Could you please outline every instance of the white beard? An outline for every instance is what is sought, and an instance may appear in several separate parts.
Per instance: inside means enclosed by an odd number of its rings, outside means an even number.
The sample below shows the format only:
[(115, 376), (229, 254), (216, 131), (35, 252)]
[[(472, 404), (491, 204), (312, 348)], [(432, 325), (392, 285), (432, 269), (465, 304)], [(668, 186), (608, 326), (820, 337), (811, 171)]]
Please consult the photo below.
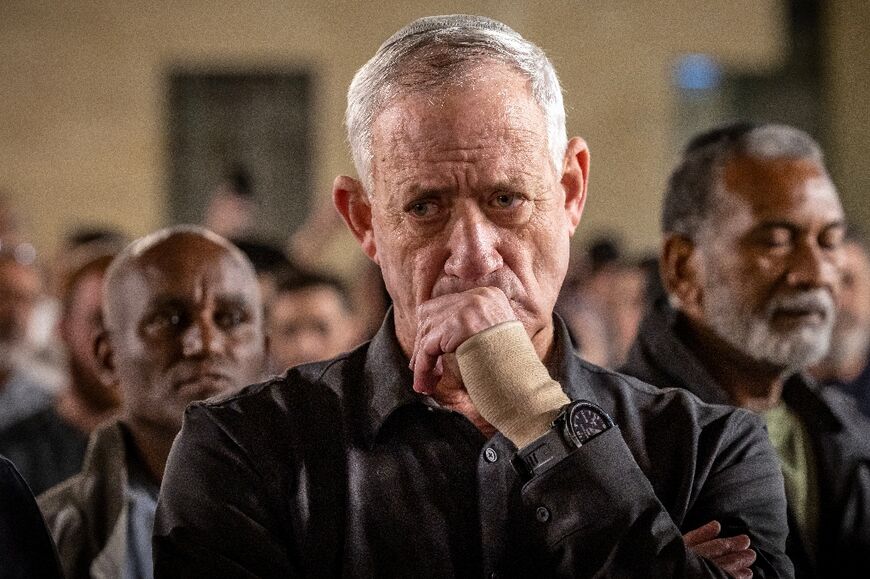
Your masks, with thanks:
[[(704, 287), (704, 312), (710, 326), (719, 337), (750, 358), (790, 370), (799, 370), (814, 364), (823, 358), (829, 348), (835, 316), (835, 304), (830, 293), (822, 289), (807, 290), (775, 296), (765, 307), (765, 311), (760, 315), (750, 310), (745, 304), (741, 304), (726, 281), (713, 279), (708, 287)], [(801, 325), (787, 331), (779, 331), (771, 327), (771, 319), (776, 310), (784, 307), (794, 309), (809, 308), (816, 309), (823, 313), (821, 321)]]

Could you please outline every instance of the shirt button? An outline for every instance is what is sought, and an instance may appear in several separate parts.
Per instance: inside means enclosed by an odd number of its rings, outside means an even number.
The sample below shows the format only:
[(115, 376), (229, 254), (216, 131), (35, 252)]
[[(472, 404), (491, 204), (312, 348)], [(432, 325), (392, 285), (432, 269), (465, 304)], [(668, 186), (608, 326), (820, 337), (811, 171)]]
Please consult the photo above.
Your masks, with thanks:
[(487, 447), (484, 452), (485, 460), (491, 463), (498, 461), (498, 454), (495, 449), (491, 447)]
[(538, 521), (542, 523), (546, 523), (550, 518), (550, 513), (548, 509), (542, 506), (536, 509), (536, 517)]

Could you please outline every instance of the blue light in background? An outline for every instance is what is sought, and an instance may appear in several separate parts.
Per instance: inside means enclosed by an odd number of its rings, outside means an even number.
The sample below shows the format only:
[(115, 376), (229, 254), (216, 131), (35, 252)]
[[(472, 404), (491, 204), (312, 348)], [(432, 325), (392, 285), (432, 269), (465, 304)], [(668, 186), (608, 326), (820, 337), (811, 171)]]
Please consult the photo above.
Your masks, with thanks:
[(718, 63), (710, 55), (697, 53), (682, 56), (676, 63), (674, 71), (674, 82), (679, 88), (689, 90), (712, 90), (717, 88), (721, 82), (722, 72)]

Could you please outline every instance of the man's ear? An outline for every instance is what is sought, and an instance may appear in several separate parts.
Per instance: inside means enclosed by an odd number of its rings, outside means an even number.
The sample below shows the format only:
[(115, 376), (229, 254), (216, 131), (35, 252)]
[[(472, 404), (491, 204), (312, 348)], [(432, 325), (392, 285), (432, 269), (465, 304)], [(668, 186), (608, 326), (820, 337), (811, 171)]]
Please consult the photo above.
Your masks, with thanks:
[(589, 150), (584, 140), (579, 137), (574, 137), (568, 143), (564, 160), (561, 181), (565, 194), (565, 208), (570, 228), (570, 235), (574, 234), (581, 218), (586, 200), (590, 161)]
[(372, 228), (372, 209), (362, 184), (357, 180), (347, 176), (338, 176), (335, 180), (333, 186), (333, 200), (336, 208), (360, 244), (366, 255), (376, 263), (379, 263), (377, 254), (377, 250)]
[(667, 293), (678, 300), (678, 308), (687, 313), (692, 313), (701, 307), (702, 294), (698, 268), (698, 251), (693, 241), (686, 236), (674, 234), (670, 234), (664, 240), (659, 264), (662, 281)]
[(114, 355), (109, 338), (108, 332), (104, 329), (97, 333), (93, 345), (94, 352), (97, 363), (98, 377), (101, 382), (106, 386), (118, 386), (118, 381), (114, 359)]

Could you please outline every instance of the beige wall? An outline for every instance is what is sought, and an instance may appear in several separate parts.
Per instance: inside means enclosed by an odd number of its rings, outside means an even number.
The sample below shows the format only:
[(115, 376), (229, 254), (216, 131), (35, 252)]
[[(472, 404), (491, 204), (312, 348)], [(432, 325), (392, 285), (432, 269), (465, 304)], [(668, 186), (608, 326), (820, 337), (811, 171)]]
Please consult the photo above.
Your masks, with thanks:
[(828, 69), (824, 81), (827, 88), (830, 132), (828, 140), (830, 147), (828, 154), (834, 178), (838, 185), (847, 214), (851, 220), (861, 225), (865, 232), (870, 235), (870, 205), (867, 200), (870, 189), (870, 164), (866, 156), (870, 148), (870, 60), (870, 2), (863, 0), (838, 0), (828, 4), (827, 19), (828, 44), (827, 51)]
[[(426, 14), (463, 11), (500, 18), (546, 49), (558, 68), (565, 88), (570, 133), (585, 136), (593, 153), (590, 199), (580, 237), (611, 227), (626, 231), (626, 239), (634, 249), (656, 247), (660, 194), (673, 154), (672, 131), (674, 108), (668, 71), (676, 53), (709, 52), (737, 71), (774, 67), (785, 52), (780, 0), (683, 1), (579, 0), (545, 2), (493, 1), (312, 2), (280, 0), (244, 3), (221, 0), (140, 2), (127, 0), (64, 2), (25, 0), (0, 1), (0, 187), (9, 190), (30, 223), (32, 236), (41, 249), (52, 252), (59, 234), (79, 221), (114, 223), (137, 235), (165, 223), (166, 147), (163, 75), (170, 66), (182, 64), (207, 67), (298, 66), (310, 68), (316, 75), (315, 195), (326, 198), (334, 175), (352, 170), (341, 125), (346, 87), (353, 73), (389, 34), (413, 18)], [(856, 65), (855, 47), (838, 46), (837, 79)], [(837, 105), (865, 95), (849, 83), (837, 93)], [(867, 120), (848, 137), (867, 146)], [(837, 120), (845, 127), (855, 125), (855, 117)], [(843, 167), (853, 162), (849, 152), (841, 158)]]

